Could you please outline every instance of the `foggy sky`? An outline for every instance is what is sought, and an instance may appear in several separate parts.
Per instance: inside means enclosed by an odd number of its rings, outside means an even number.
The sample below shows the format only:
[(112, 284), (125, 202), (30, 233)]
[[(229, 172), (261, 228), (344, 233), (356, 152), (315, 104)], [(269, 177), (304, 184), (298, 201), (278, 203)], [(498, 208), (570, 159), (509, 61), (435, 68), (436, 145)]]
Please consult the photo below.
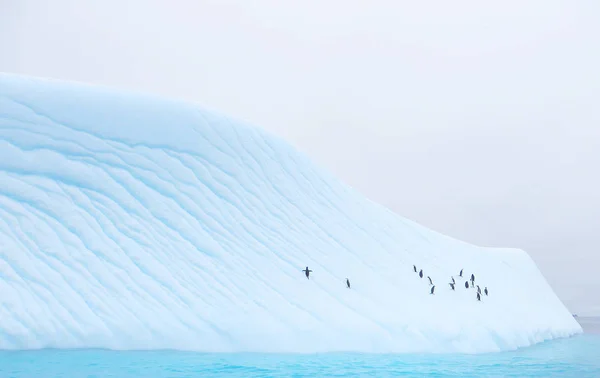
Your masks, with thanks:
[(498, 2), (470, 1), (372, 1), (328, 0), (278, 1), (274, 0), (80, 1), (0, 0), (0, 71), (89, 82), (183, 98), (256, 124), (282, 137), (368, 197), (428, 227), (477, 245), (524, 248), (534, 259), (554, 289), (571, 311), (583, 315), (600, 314), (600, 270), (600, 5), (597, 1), (505, 0)]

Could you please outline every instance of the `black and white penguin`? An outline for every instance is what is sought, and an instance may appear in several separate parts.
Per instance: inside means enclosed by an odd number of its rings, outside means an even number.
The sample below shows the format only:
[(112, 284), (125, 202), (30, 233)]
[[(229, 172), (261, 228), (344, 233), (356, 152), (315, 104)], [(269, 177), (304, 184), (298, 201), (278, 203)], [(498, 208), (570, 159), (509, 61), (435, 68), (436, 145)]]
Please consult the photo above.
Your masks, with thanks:
[(479, 293), (477, 293), (477, 300), (480, 301), (481, 301), (481, 297)]
[(306, 278), (309, 279), (309, 275), (311, 271), (312, 273), (312, 270), (309, 270), (308, 265), (305, 270), (302, 271), (305, 272)]
[(427, 278), (429, 279), (430, 285), (433, 285), (432, 279), (428, 276)]
[(487, 287), (485, 287), (484, 292), (487, 297), (488, 295), (488, 291)]
[(420, 278), (423, 278), (423, 270), (421, 269), (419, 273)]
[(414, 272), (417, 272), (417, 269), (415, 265), (413, 265)]
[(453, 285), (454, 284), (456, 284), (455, 279), (452, 277), (451, 277)]
[(464, 276), (463, 275), (463, 270), (462, 268), (459, 274), (460, 277)]
[(435, 284), (431, 289), (430, 294), (433, 295), (434, 294), (435, 286)]
[(469, 282), (467, 281), (465, 281), (465, 288), (467, 288), (468, 290), (469, 286)]
[(451, 290), (455, 290), (455, 284), (453, 283), (449, 283), (449, 284), (451, 288)]
[(481, 290), (478, 284), (477, 286), (477, 290), (478, 294), (481, 294)]
[(351, 288), (350, 283), (348, 278), (346, 278), (346, 284), (348, 289), (350, 289)]
[(471, 281), (474, 282), (475, 281), (475, 277), (473, 273), (471, 276)]

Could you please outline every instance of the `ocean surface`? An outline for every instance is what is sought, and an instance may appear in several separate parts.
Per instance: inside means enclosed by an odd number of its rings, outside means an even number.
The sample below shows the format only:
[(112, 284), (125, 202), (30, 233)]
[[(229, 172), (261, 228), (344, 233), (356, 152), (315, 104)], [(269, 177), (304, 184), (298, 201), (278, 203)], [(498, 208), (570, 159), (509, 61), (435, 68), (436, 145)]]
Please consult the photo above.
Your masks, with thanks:
[(560, 339), (509, 352), (472, 355), (445, 354), (441, 355), (421, 354), (401, 354), (391, 355), (340, 353), (300, 355), (290, 354), (211, 354), (171, 351), (58, 350), (20, 351), (0, 351), (0, 377), (30, 378), (49, 377), (150, 377), (359, 377), (374, 377), (546, 377), (600, 377), (600, 318), (578, 318), (587, 334), (565, 339)]

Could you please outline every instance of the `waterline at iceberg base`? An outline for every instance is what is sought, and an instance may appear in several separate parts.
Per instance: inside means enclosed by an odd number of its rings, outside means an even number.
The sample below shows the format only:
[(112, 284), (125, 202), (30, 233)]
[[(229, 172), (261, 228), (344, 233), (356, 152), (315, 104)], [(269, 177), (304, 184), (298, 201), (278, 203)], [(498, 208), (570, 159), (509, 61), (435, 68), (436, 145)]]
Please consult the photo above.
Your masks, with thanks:
[(571, 338), (554, 340), (514, 351), (478, 354), (383, 354), (337, 353), (311, 354), (207, 353), (172, 351), (128, 351), (84, 350), (0, 351), (0, 376), (10, 376), (15, 378), (36, 377), (115, 376), (124, 378), (153, 377), (287, 377), (363, 377), (367, 376), (388, 377), (542, 377), (596, 378), (600, 376), (600, 337), (583, 335)]
[[(504, 351), (582, 332), (581, 328), (559, 300), (529, 256), (521, 250), (481, 248), (444, 236), (391, 212), (337, 180), (285, 142), (257, 128), (187, 103), (78, 84), (0, 73), (0, 346), (4, 350), (51, 348), (172, 349), (206, 352), (277, 352), (478, 353)], [(463, 287), (473, 273), (476, 285), (490, 290), (477, 301), (476, 289)], [(301, 270), (308, 266), (313, 271), (308, 280)], [(428, 275), (436, 286), (432, 296)], [(413, 265), (425, 273), (421, 279)], [(453, 276), (457, 290), (449, 288)]]

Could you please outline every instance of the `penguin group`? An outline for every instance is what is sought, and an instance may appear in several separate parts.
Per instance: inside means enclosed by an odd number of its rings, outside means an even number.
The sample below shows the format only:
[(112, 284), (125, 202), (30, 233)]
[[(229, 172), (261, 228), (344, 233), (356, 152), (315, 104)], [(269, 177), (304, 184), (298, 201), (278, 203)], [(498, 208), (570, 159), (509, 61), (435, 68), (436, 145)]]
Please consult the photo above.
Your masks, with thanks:
[[(477, 301), (481, 301), (482, 296), (483, 294), (481, 289), (479, 285), (475, 284), (475, 277), (474, 273), (472, 273), (469, 280), (465, 281), (465, 287), (466, 289), (470, 288), (474, 289), (477, 288), (476, 295), (476, 297)], [(487, 287), (485, 287), (484, 292), (487, 297), (489, 293)], [(463, 270), (462, 268), (458, 276), (462, 277)]]
[[(479, 285), (475, 285), (475, 277), (474, 273), (472, 273), (469, 280), (465, 281), (464, 285), (466, 289), (472, 288), (473, 289), (477, 288), (476, 295), (477, 301), (481, 301), (482, 295), (489, 296), (489, 292), (487, 287), (484, 288), (483, 293)], [(435, 295), (435, 289), (436, 287), (431, 277), (427, 275), (427, 278), (431, 287), (429, 294), (431, 295)], [(449, 282), (450, 289), (453, 291), (456, 291), (456, 282), (454, 276), (451, 276), (451, 282)], [(424, 277), (423, 269), (418, 270), (416, 266), (417, 265), (413, 265), (413, 271), (418, 274), (421, 279)], [(310, 279), (310, 273), (313, 272), (307, 265), (303, 271), (307, 279)], [(347, 290), (351, 288), (350, 280), (347, 277), (345, 281)], [(463, 277), (463, 273), (464, 269), (461, 269), (458, 275), (459, 277)]]
[[(489, 292), (486, 286), (482, 292), (480, 285), (475, 284), (475, 276), (473, 272), (469, 279), (465, 281), (464, 285), (466, 289), (476, 289), (476, 297), (477, 301), (481, 301), (483, 295), (489, 296)], [(428, 294), (434, 295), (435, 290), (435, 286), (431, 277), (432, 276), (426, 276), (429, 281), (429, 286), (431, 286), (430, 293)], [(451, 276), (451, 282), (448, 283), (451, 291), (456, 291), (456, 281), (454, 277), (455, 276)], [(417, 269), (416, 265), (413, 265), (413, 271), (418, 274), (420, 278), (424, 277), (423, 269)], [(463, 277), (464, 269), (461, 269), (457, 277)]]

